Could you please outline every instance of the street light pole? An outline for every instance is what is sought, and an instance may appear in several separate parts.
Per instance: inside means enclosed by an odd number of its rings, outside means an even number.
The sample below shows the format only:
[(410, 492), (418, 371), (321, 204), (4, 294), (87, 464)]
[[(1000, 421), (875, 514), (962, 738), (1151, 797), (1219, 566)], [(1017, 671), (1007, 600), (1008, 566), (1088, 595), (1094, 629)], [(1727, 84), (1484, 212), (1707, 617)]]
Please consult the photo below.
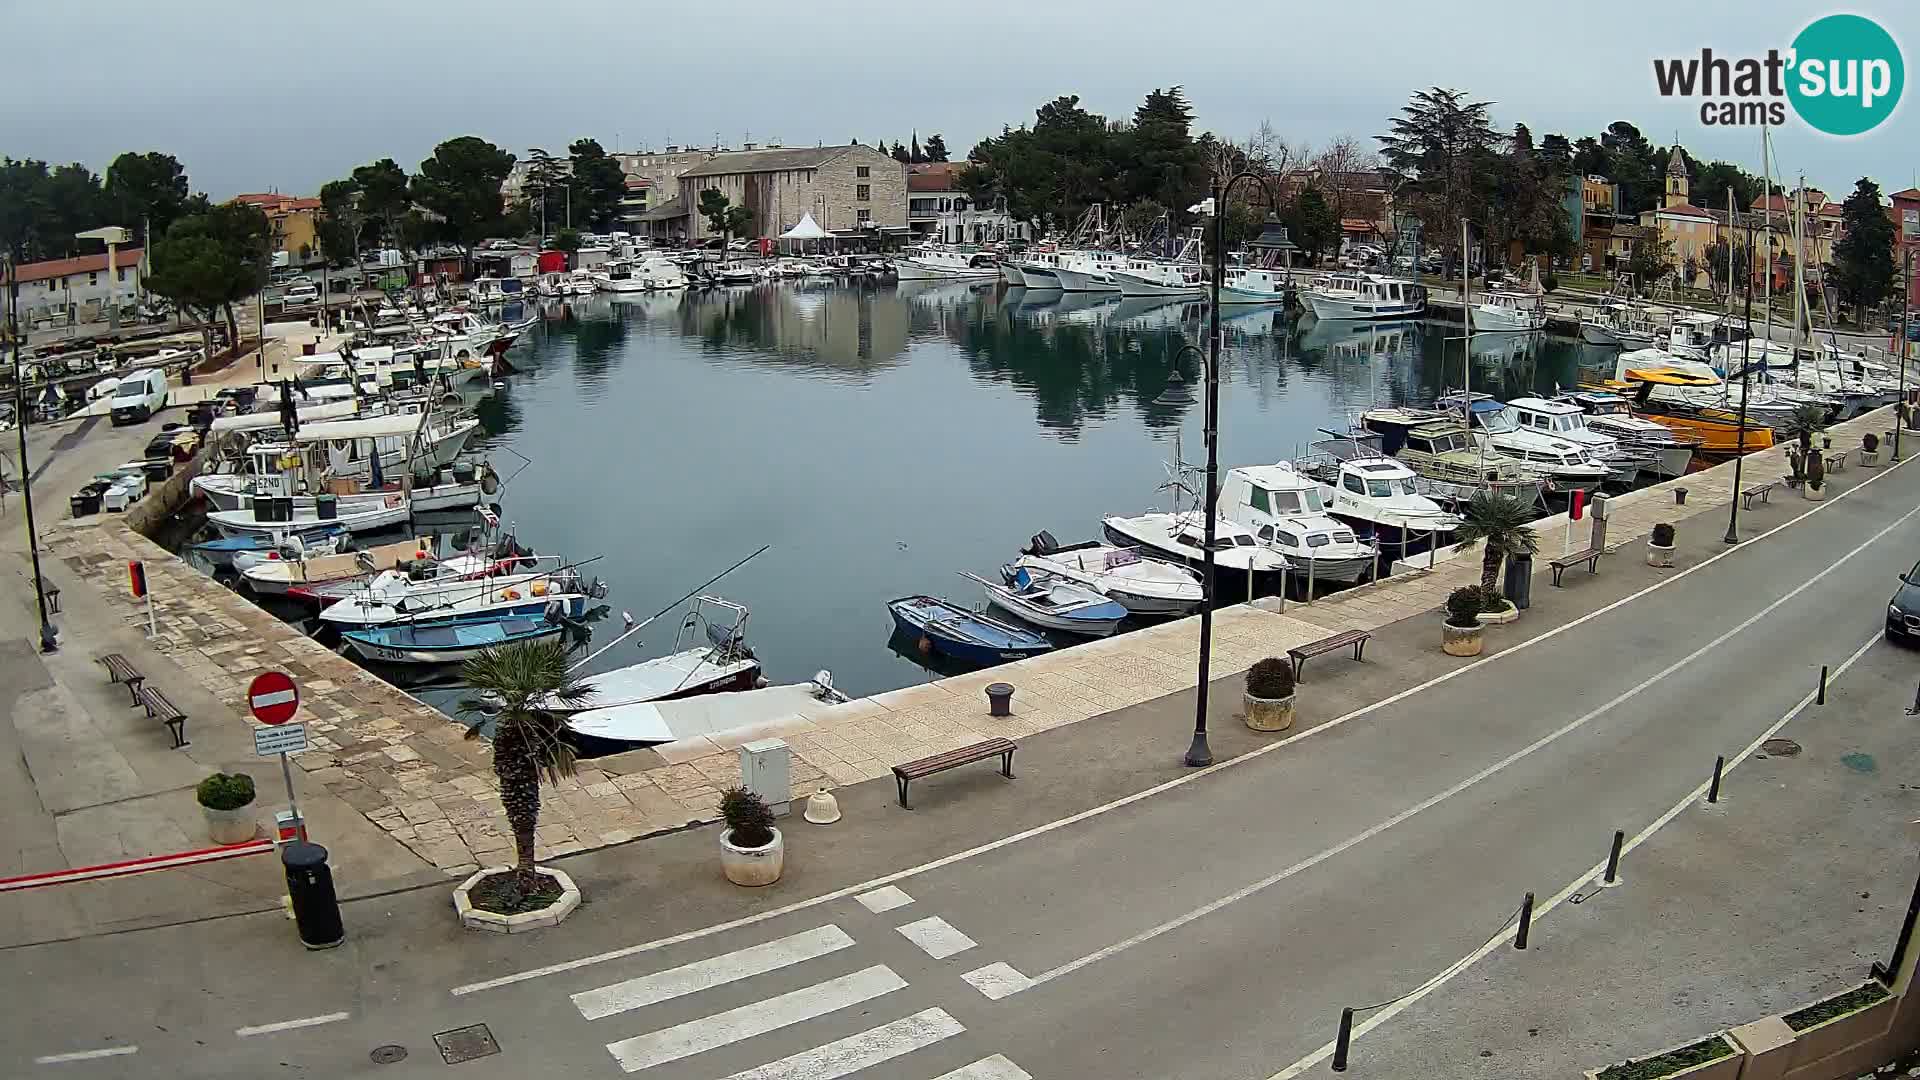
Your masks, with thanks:
[(1217, 174), (1212, 183), (1214, 226), (1209, 336), (1205, 373), (1205, 401), (1203, 413), (1203, 436), (1206, 452), (1203, 552), (1203, 585), (1194, 735), (1183, 762), (1189, 767), (1209, 767), (1214, 761), (1208, 742), (1207, 725), (1212, 619), (1216, 590), (1216, 566), (1215, 555), (1217, 504), (1217, 439), (1218, 369), (1221, 340), (1220, 321), (1221, 290), (1225, 267), (1224, 245), (1225, 239), (1226, 195), (1232, 184), (1223, 185)]
[(1742, 342), (1741, 399), (1738, 411), (1736, 453), (1731, 496), (1729, 501), (1730, 515), (1724, 542), (1730, 545), (1738, 543), (1737, 520), (1740, 505), (1741, 477), (1745, 451), (1744, 443), (1746, 430), (1750, 371), (1752, 282), (1751, 267), (1754, 231), (1750, 220), (1747, 227), (1748, 271), (1746, 275), (1744, 308), (1745, 336)]
[(57, 649), (57, 635), (49, 620), (47, 598), (41, 570), (31, 490), (31, 472), (28, 461), (27, 429), (28, 425), (28, 405), (21, 358), (22, 336), (18, 319), (19, 289), (16, 265), (9, 256), (6, 265), (7, 294), (6, 335), (12, 346), (16, 410), (15, 423), (18, 435), (20, 478), (33, 574), (42, 653), (54, 653)]
[(1899, 373), (1899, 394), (1896, 406), (1896, 423), (1891, 451), (1891, 462), (1897, 465), (1901, 460), (1900, 450), (1902, 430), (1905, 426), (1908, 409), (1906, 386), (1908, 363), (1908, 311), (1911, 294), (1910, 278), (1912, 258), (1912, 247), (1903, 247), (1902, 260), (1901, 307), (1902, 311), (1898, 336), (1896, 344), (1900, 362)]

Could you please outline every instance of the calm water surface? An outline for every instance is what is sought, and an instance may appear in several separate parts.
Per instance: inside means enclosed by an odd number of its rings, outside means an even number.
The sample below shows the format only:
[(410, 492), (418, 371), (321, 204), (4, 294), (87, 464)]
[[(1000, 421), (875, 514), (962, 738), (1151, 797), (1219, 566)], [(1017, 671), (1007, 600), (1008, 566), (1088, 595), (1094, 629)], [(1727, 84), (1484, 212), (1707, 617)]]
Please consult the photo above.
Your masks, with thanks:
[[(530, 461), (501, 494), (504, 514), (537, 549), (575, 559), (604, 555), (591, 569), (610, 584), (612, 609), (643, 618), (764, 543), (772, 548), (713, 590), (752, 608), (749, 636), (771, 680), (790, 683), (828, 667), (841, 688), (858, 696), (925, 680), (928, 672), (890, 649), (889, 599), (925, 591), (976, 604), (982, 593), (957, 570), (989, 577), (1041, 528), (1069, 543), (1097, 537), (1102, 515), (1171, 505), (1161, 486), (1178, 432), (1188, 461), (1203, 459), (1201, 406), (1155, 404), (1175, 363), (1199, 396), (1200, 356), (1181, 347), (1205, 341), (1200, 306), (921, 283), (898, 286), (785, 285), (692, 294), (554, 303), (510, 359), (526, 369), (479, 406), (495, 465), (511, 476), (521, 454)], [(1229, 314), (1221, 387), (1221, 467), (1288, 459), (1368, 405), (1423, 402), (1463, 382), (1464, 346), (1457, 324), (1410, 322), (1379, 326), (1301, 321), (1264, 309)], [(1612, 360), (1574, 341), (1538, 336), (1475, 340), (1472, 387), (1506, 398), (1572, 384), (1578, 364)], [(668, 652), (676, 623), (670, 616), (594, 663), (594, 671)], [(617, 616), (594, 635), (601, 645), (617, 634)]]

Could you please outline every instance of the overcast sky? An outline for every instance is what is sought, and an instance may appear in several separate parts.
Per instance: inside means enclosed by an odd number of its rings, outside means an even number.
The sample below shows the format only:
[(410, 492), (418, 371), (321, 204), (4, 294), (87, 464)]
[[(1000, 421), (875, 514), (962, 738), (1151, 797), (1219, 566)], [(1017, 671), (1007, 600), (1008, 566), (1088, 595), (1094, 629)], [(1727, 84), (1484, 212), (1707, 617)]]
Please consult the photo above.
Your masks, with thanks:
[[(1547, 3), (1351, 4), (976, 0), (956, 5), (856, 3), (839, 0), (709, 0), (667, 5), (615, 0), (397, 0), (270, 4), (194, 0), (13, 3), (0, 6), (0, 34), (7, 40), (0, 108), (0, 154), (104, 167), (120, 150), (156, 150), (177, 154), (198, 188), (216, 197), (272, 189), (304, 195), (366, 161), (390, 155), (411, 171), (440, 139), (476, 133), (522, 156), (530, 145), (561, 152), (570, 139), (592, 135), (611, 150), (776, 139), (792, 145), (944, 135), (955, 156), (1058, 95), (1077, 93), (1092, 111), (1127, 116), (1149, 88), (1183, 84), (1197, 111), (1197, 128), (1242, 138), (1264, 119), (1292, 142), (1378, 134), (1411, 89), (1442, 84), (1493, 102), (1495, 126), (1580, 136), (1627, 118), (1660, 145), (1678, 136), (1691, 154), (1759, 169), (1759, 130), (1702, 127), (1696, 105), (1661, 101), (1654, 89), (1650, 53), (1755, 55), (1788, 44), (1803, 22), (1827, 10), (1781, 0), (1748, 0), (1731, 19), (1714, 5), (1626, 2), (1576, 9)], [(1912, 186), (1920, 163), (1920, 114), (1910, 101), (1875, 132), (1849, 141), (1818, 136), (1792, 118), (1775, 136), (1780, 167), (1839, 197), (1864, 173), (1890, 191)], [(1902, 37), (1911, 66), (1920, 23), (1909, 3), (1853, 5)]]

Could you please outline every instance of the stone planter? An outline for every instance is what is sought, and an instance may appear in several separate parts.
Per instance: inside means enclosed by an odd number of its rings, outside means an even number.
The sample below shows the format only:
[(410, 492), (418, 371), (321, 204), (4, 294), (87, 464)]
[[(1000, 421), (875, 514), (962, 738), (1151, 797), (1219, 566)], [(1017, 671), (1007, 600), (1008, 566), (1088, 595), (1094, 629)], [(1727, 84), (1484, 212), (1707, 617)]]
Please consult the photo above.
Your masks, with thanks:
[(784, 839), (779, 829), (772, 828), (773, 839), (770, 844), (757, 848), (743, 848), (731, 843), (732, 829), (724, 830), (720, 838), (722, 868), (727, 879), (734, 884), (752, 887), (769, 885), (777, 881), (783, 872), (784, 858)]
[(239, 808), (230, 810), (217, 810), (202, 805), (201, 809), (206, 820), (210, 839), (215, 845), (229, 845), (247, 842), (254, 838), (257, 830), (256, 808), (253, 803)]
[(1480, 655), (1484, 644), (1484, 627), (1477, 625), (1470, 627), (1459, 627), (1443, 622), (1443, 650), (1448, 655), (1465, 657)]
[(1877, 468), (1880, 463), (1880, 456), (1879, 451), (1869, 451), (1862, 449), (1860, 452), (1860, 466), (1863, 468)]
[(1519, 616), (1519, 611), (1516, 606), (1510, 602), (1503, 602), (1503, 606), (1500, 610), (1493, 612), (1481, 612), (1476, 617), (1480, 626), (1506, 625), (1517, 620)]
[(1817, 488), (1810, 484), (1803, 485), (1803, 496), (1806, 501), (1823, 501), (1826, 497), (1826, 492), (1824, 483)]
[[(1663, 1080), (1677, 1080), (1684, 1077), (1690, 1080), (1736, 1080), (1740, 1075), (1746, 1059), (1740, 1048), (1724, 1034), (1716, 1034), (1710, 1038), (1721, 1041), (1730, 1052), (1712, 1060), (1688, 1066), (1680, 1066), (1671, 1071), (1645, 1075), (1657, 1075)], [(1594, 1080), (1606, 1074), (1608, 1068), (1584, 1070), (1583, 1075), (1589, 1080)], [(1671, 1052), (1663, 1052), (1631, 1060), (1635, 1062), (1644, 1062)], [(1684, 1045), (1673, 1049), (1685, 1049)]]
[(1673, 566), (1674, 553), (1674, 545), (1660, 546), (1649, 540), (1647, 546), (1646, 564), (1652, 567), (1668, 568)]
[(470, 901), (470, 891), (485, 878), (512, 871), (511, 867), (502, 866), (483, 869), (470, 876), (454, 892), (454, 905), (462, 925), (467, 928), (497, 933), (513, 934), (556, 925), (565, 920), (581, 903), (581, 894), (569, 876), (560, 870), (536, 866), (535, 872), (558, 883), (563, 889), (561, 897), (548, 907), (535, 911), (516, 914), (500, 914), (479, 909)]
[(1287, 730), (1293, 724), (1295, 695), (1279, 698), (1262, 698), (1249, 694), (1244, 694), (1244, 721), (1249, 728), (1256, 731), (1275, 732)]

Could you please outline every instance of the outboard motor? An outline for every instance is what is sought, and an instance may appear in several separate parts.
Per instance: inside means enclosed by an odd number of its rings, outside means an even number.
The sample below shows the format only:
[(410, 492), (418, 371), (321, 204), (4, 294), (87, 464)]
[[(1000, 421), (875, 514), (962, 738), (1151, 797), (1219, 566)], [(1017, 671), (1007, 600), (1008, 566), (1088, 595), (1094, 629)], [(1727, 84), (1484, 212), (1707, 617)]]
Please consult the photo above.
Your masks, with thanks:
[(1060, 546), (1056, 538), (1048, 530), (1042, 530), (1031, 538), (1030, 544), (1021, 554), (1038, 556), (1050, 554), (1058, 550)]

